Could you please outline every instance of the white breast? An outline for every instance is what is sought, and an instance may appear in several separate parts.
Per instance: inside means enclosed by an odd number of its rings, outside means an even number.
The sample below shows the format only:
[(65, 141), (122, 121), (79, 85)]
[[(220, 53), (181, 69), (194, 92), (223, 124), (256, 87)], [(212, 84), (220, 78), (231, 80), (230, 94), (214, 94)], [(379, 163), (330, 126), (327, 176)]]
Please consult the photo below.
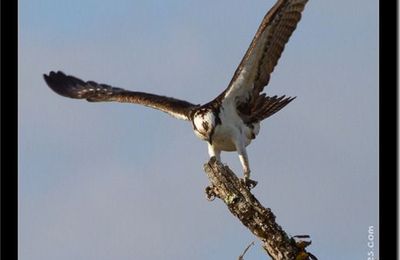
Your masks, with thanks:
[(229, 151), (236, 151), (236, 143), (241, 143), (246, 146), (250, 144), (253, 130), (246, 125), (237, 113), (236, 109), (233, 105), (229, 103), (225, 103), (222, 107), (219, 116), (221, 120), (221, 124), (217, 125), (214, 131), (212, 139), (213, 144), (218, 150)]

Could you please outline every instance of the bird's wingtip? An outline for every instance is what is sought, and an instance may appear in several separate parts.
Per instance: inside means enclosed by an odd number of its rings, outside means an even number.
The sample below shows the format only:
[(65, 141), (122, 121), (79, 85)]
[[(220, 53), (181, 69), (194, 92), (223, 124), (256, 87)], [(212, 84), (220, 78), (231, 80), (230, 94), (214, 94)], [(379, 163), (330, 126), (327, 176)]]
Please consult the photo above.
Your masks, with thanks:
[(69, 86), (70, 82), (69, 83), (69, 79), (63, 72), (59, 71), (55, 72), (56, 71), (51, 71), (47, 74), (43, 74), (43, 76), (44, 80), (49, 87), (55, 92), (60, 95), (68, 97), (71, 97)]

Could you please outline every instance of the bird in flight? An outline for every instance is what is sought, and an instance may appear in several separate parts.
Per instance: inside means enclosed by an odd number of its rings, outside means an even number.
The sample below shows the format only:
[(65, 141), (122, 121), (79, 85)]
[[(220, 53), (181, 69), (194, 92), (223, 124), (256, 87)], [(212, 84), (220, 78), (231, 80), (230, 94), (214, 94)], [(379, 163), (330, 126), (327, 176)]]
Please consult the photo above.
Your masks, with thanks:
[(271, 75), (283, 51), (285, 46), (301, 18), (301, 14), (308, 0), (278, 0), (275, 4), (267, 13), (263, 19), (248, 49), (236, 70), (227, 88), (219, 95), (208, 103), (201, 105), (170, 97), (147, 93), (122, 89), (105, 84), (100, 84), (93, 81), (84, 81), (76, 77), (67, 75), (60, 71), (56, 72), (51, 71), (48, 75), (44, 75), (44, 80), (52, 90), (63, 96), (78, 99), (85, 99), (90, 102), (107, 102), (111, 101), (144, 105), (167, 113), (176, 118), (189, 121), (197, 137), (207, 142), (209, 156), (221, 161), (220, 157), (221, 151), (237, 151), (244, 174), (243, 181), (252, 188), (258, 183), (250, 178), (250, 171), (249, 160), (246, 148), (258, 134), (260, 129), (260, 122), (274, 114), (291, 102), (294, 98), (282, 96), (268, 96), (262, 92), (269, 81)]

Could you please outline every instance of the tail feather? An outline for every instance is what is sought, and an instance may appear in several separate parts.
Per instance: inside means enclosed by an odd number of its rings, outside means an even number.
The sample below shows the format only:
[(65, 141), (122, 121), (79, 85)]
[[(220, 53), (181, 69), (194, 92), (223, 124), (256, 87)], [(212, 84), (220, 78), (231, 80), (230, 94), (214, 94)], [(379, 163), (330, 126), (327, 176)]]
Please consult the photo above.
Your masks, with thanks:
[(274, 96), (273, 97), (265, 96), (265, 94), (261, 95), (260, 95), (254, 104), (251, 115), (250, 120), (253, 122), (259, 122), (271, 116), (280, 110), (297, 97), (285, 97), (285, 95), (280, 97)]

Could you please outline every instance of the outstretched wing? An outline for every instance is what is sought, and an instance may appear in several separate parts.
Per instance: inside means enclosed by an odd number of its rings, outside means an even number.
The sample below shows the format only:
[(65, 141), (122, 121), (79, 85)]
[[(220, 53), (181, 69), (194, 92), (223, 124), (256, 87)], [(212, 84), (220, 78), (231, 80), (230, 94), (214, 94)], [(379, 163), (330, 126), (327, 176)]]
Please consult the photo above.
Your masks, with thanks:
[(308, 0), (278, 0), (276, 4), (268, 11), (261, 23), (249, 47), (240, 64), (236, 70), (232, 79), (227, 89), (213, 101), (221, 103), (225, 99), (229, 99), (239, 103), (238, 105), (242, 105), (246, 103), (250, 106), (258, 102), (258, 97), (260, 93), (269, 82), (270, 76), (274, 69), (283, 51), (286, 44), (301, 18), (301, 13)]
[(190, 114), (193, 109), (199, 107), (189, 102), (169, 97), (134, 91), (129, 91), (104, 84), (99, 84), (93, 81), (89, 81), (85, 82), (75, 77), (67, 75), (60, 71), (56, 72), (51, 71), (48, 75), (44, 75), (44, 79), (51, 89), (60, 95), (71, 98), (82, 99), (92, 102), (105, 102), (110, 101), (139, 104), (163, 111), (179, 119), (190, 120)]

